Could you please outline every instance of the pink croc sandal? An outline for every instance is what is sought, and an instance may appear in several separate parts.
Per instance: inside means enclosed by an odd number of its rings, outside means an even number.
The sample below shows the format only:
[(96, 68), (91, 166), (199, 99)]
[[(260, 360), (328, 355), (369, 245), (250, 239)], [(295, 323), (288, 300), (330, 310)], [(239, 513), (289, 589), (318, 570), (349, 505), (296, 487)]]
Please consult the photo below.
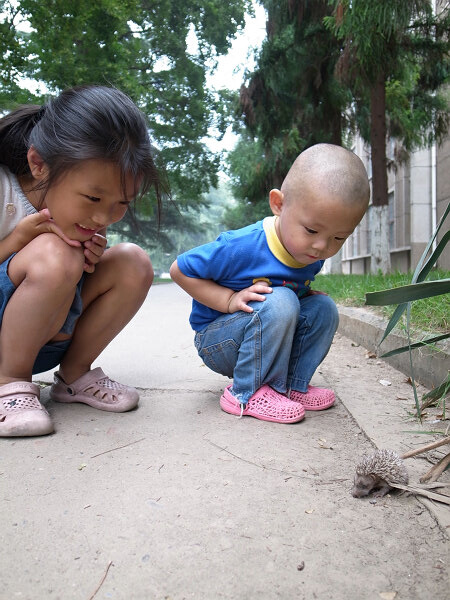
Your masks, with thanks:
[(292, 389), (289, 397), (292, 401), (301, 403), (307, 411), (315, 411), (327, 409), (333, 405), (335, 401), (335, 395), (333, 391), (325, 388), (320, 388), (309, 385), (307, 392), (300, 392)]
[(252, 395), (246, 405), (241, 405), (238, 399), (233, 396), (230, 390), (232, 386), (228, 385), (225, 389), (220, 401), (221, 408), (226, 412), (234, 415), (247, 416), (251, 416), (261, 420), (269, 421), (279, 423), (293, 423), (301, 421), (305, 415), (305, 411), (302, 404), (290, 400), (267, 385), (263, 386)]
[(50, 391), (50, 397), (55, 401), (63, 403), (85, 403), (92, 407), (102, 410), (113, 412), (124, 412), (133, 409), (138, 403), (139, 399), (139, 395), (136, 389), (119, 383), (112, 380), (104, 374), (101, 368), (96, 368), (88, 372), (69, 385), (67, 385), (58, 372), (54, 374), (54, 381)]
[(52, 433), (54, 429), (50, 416), (39, 400), (40, 394), (40, 390), (39, 386), (31, 382), (23, 381), (16, 381), (0, 386), (0, 437), (38, 436)]

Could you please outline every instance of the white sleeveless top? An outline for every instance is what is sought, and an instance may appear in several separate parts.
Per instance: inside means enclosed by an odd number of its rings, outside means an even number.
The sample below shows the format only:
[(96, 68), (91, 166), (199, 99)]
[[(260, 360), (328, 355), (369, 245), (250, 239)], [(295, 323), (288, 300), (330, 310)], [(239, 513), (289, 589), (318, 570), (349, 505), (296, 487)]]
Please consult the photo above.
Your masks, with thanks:
[(16, 226), (25, 216), (36, 213), (36, 210), (28, 200), (22, 190), (16, 176), (10, 172), (7, 167), (0, 165), (0, 240), (2, 240), (13, 231)]

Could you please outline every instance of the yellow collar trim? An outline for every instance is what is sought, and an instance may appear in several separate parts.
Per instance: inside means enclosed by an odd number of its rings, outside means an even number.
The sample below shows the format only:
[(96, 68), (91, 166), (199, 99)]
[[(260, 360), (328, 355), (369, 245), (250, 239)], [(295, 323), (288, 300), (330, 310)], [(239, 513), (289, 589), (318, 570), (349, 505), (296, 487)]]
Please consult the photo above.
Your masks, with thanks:
[(271, 217), (266, 217), (263, 221), (263, 226), (269, 248), (273, 255), (282, 263), (292, 268), (302, 268), (307, 265), (298, 262), (289, 254), (282, 244), (278, 237), (275, 226), (276, 221), (278, 218), (276, 215)]

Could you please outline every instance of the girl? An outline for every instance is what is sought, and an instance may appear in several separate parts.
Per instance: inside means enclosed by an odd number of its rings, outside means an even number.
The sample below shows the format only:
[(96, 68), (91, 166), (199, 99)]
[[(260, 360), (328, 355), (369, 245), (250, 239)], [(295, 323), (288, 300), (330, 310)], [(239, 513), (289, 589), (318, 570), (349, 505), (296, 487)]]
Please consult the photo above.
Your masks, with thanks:
[(52, 400), (63, 402), (81, 402), (102, 410), (121, 412), (134, 408), (140, 399), (135, 389), (110, 380), (99, 367), (91, 371), (91, 364), (136, 313), (146, 296), (153, 279), (152, 265), (146, 253), (134, 244), (120, 244), (106, 250), (106, 227), (123, 218), (133, 198), (155, 186), (159, 209), (161, 183), (153, 159), (145, 119), (133, 102), (117, 89), (97, 86), (70, 88), (45, 105), (19, 108), (0, 120), (0, 436), (27, 436), (48, 434), (53, 431), (52, 420), (39, 400), (39, 387), (31, 382), (32, 376), (60, 365), (50, 392)]

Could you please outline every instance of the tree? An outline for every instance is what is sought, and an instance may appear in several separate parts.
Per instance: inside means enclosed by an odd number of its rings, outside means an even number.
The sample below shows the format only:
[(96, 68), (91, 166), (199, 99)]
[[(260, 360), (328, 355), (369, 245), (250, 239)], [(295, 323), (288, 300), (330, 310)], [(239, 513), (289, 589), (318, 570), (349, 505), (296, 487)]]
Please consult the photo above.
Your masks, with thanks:
[[(347, 101), (346, 90), (334, 77), (334, 68), (339, 55), (339, 43), (323, 23), (324, 16), (333, 14), (327, 0), (317, 0), (313, 3), (306, 0), (260, 0), (267, 12), (267, 35), (257, 59), (256, 69), (249, 74), (240, 92), (238, 113), (246, 128), (242, 141), (230, 156), (229, 162), (236, 189), (244, 194), (243, 203), (267, 203), (267, 193), (273, 187), (279, 187), (296, 156), (305, 148), (319, 142), (342, 143), (342, 128), (344, 121), (344, 107)], [(239, 156), (243, 156), (244, 168)]]
[(440, 13), (434, 16), (430, 0), (380, 0), (370, 3), (365, 0), (332, 0), (335, 10), (334, 17), (325, 19), (327, 25), (343, 43), (343, 50), (337, 66), (337, 76), (351, 88), (353, 97), (349, 107), (354, 113), (357, 129), (365, 141), (370, 143), (372, 168), (372, 250), (371, 271), (387, 273), (390, 269), (386, 144), (388, 137), (397, 138), (403, 151), (399, 157), (404, 160), (412, 149), (429, 144), (433, 140), (441, 141), (448, 131), (449, 120), (447, 103), (438, 90), (449, 79), (448, 34), (450, 24), (450, 10), (447, 2)]
[[(232, 38), (244, 23), (245, 12), (250, 4), (250, 0), (233, 0), (225, 3), (220, 0), (88, 0), (13, 0), (0, 2), (3, 58), (0, 67), (0, 109), (10, 108), (13, 103), (29, 101), (33, 94), (24, 91), (24, 78), (44, 84), (51, 94), (69, 86), (93, 83), (115, 85), (130, 95), (148, 116), (152, 137), (166, 167), (173, 195), (181, 206), (195, 206), (200, 195), (216, 184), (219, 159), (208, 150), (203, 140), (211, 128), (224, 130), (224, 111), (221, 95), (207, 89), (205, 82), (206, 72), (214, 66), (214, 58), (228, 50)], [(188, 48), (188, 40), (196, 38), (197, 46), (194, 50)], [(40, 94), (35, 93), (35, 101), (43, 100)], [(20, 26), (28, 22), (28, 30)]]
[[(156, 234), (157, 246), (152, 248), (152, 262), (156, 272), (168, 272), (170, 266), (179, 254), (191, 248), (211, 241), (217, 237), (224, 228), (224, 212), (233, 200), (230, 192), (228, 183), (220, 180), (218, 188), (212, 188), (205, 196), (204, 200), (207, 210), (195, 210), (191, 208), (177, 208), (174, 204), (168, 205), (167, 217)], [(142, 240), (144, 246), (146, 240)]]

